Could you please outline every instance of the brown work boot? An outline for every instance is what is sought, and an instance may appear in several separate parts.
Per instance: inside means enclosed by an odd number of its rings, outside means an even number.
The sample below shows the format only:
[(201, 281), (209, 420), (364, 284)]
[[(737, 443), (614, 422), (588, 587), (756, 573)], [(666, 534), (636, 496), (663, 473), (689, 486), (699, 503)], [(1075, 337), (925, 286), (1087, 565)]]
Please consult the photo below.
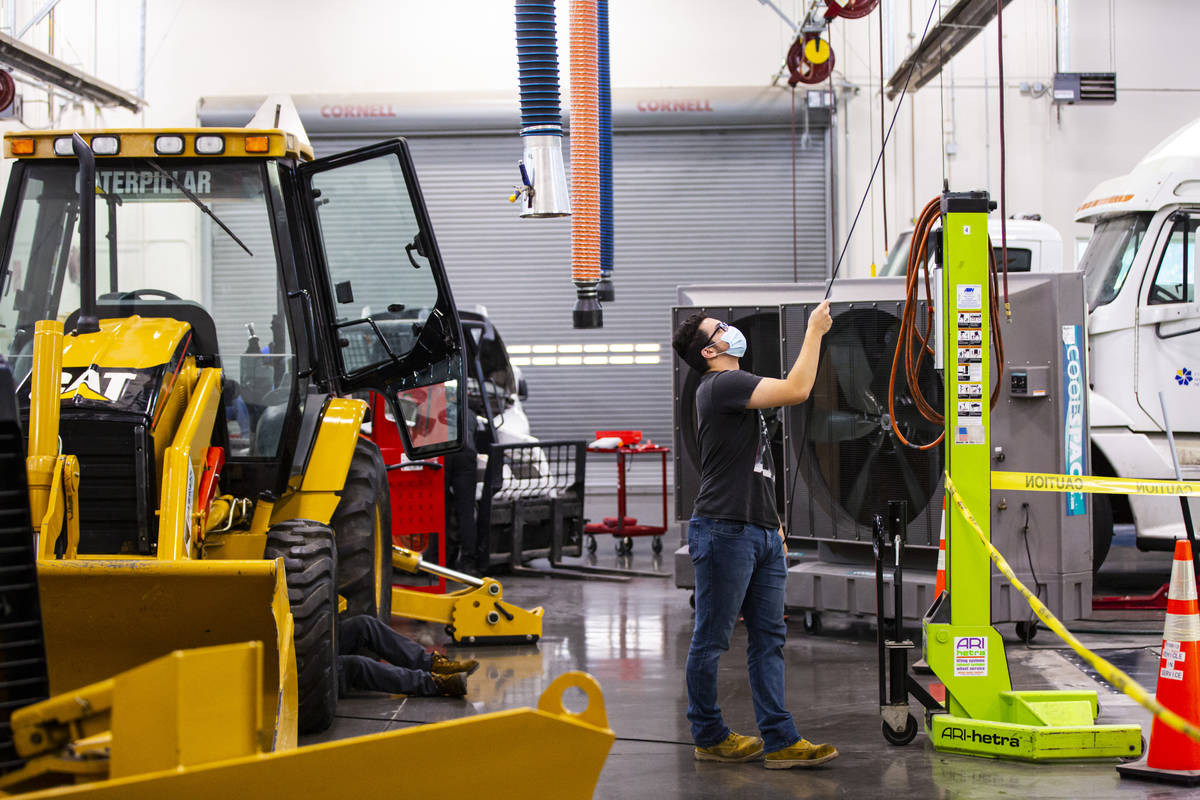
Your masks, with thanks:
[(732, 732), (721, 742), (710, 747), (696, 747), (694, 753), (695, 760), (712, 761), (730, 763), (740, 763), (750, 761), (762, 756), (763, 750), (763, 740), (757, 737), (745, 736)]
[(794, 767), (811, 767), (830, 761), (838, 756), (838, 752), (834, 746), (829, 744), (813, 744), (804, 738), (789, 747), (765, 755), (765, 766), (769, 769), (786, 769)]
[(431, 673), (435, 684), (438, 695), (457, 698), (463, 698), (468, 691), (466, 674), (459, 672), (448, 674)]
[(447, 675), (457, 673), (465, 673), (469, 676), (479, 668), (479, 661), (472, 659), (468, 659), (461, 661), (451, 660), (440, 653), (434, 652), (431, 656), (431, 670), (434, 674)]

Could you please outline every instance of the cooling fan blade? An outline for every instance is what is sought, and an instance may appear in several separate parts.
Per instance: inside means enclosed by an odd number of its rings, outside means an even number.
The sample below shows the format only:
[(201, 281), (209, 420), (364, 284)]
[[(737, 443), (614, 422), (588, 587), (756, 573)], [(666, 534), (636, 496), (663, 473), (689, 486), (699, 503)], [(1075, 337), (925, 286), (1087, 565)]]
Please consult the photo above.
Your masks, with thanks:
[(865, 345), (861, 338), (861, 329), (848, 325), (838, 326), (836, 321), (834, 327), (826, 338), (827, 348), (826, 357), (834, 367), (837, 383), (849, 406), (868, 415), (878, 415), (882, 409), (872, 389), (876, 371), (868, 358)]

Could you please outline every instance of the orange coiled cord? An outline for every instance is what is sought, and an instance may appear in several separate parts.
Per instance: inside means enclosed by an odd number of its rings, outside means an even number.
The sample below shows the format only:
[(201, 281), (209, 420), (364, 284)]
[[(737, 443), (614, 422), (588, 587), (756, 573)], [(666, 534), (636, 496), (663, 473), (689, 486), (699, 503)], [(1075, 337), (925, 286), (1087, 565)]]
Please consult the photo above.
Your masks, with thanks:
[(572, 0), (570, 7), (570, 70), (571, 104), (570, 126), (571, 198), (573, 208), (572, 231), (572, 279), (578, 284), (596, 284), (601, 278), (600, 162), (599, 141), (599, 87), (597, 9), (595, 0)]
[[(888, 409), (894, 434), (904, 445), (921, 450), (932, 449), (944, 441), (944, 429), (935, 441), (920, 445), (911, 443), (895, 423), (895, 386), (898, 369), (903, 351), (905, 378), (913, 401), (920, 414), (928, 421), (944, 426), (944, 415), (930, 404), (919, 385), (920, 368), (926, 356), (935, 356), (929, 342), (934, 330), (934, 301), (927, 255), (929, 235), (940, 216), (940, 195), (927, 203), (918, 216), (910, 242), (906, 279), (905, 304), (888, 387)], [(999, 298), (997, 274), (998, 270), (990, 237), (988, 247), (990, 293), (989, 300), (992, 340), (1000, 373), (1004, 364), (1004, 347), (999, 325)], [(925, 291), (927, 315), (924, 333), (917, 327), (918, 282), (923, 274)], [(990, 406), (994, 408), (999, 398), (1001, 382), (999, 375), (990, 397)]]

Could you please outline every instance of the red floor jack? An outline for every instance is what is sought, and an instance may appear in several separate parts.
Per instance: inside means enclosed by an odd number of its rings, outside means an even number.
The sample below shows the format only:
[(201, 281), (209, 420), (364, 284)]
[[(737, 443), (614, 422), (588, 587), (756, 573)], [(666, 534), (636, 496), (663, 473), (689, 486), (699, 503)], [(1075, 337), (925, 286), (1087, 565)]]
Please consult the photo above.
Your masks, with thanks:
[[(918, 723), (909, 710), (910, 695), (923, 705), (927, 718), (934, 713), (944, 713), (945, 709), (909, 672), (909, 651), (916, 649), (912, 640), (903, 638), (903, 583), (902, 560), (908, 522), (908, 503), (903, 501), (890, 501), (888, 507), (887, 532), (882, 515), (874, 515), (873, 537), (876, 577), (878, 666), (879, 670), (879, 699), (883, 736), (891, 745), (907, 745), (918, 734)], [(894, 638), (885, 638), (885, 619), (884, 552), (890, 542), (895, 553), (892, 579), (894, 593)], [(934, 601), (934, 609), (941, 602), (940, 598)]]

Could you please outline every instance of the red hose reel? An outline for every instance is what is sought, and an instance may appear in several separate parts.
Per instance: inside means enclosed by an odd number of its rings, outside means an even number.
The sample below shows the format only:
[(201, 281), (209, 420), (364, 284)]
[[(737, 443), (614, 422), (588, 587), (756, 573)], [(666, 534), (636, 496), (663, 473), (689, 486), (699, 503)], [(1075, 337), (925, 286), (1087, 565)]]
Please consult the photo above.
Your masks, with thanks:
[(869, 15), (878, 4), (879, 0), (825, 0), (827, 7), (824, 17), (829, 21), (837, 17), (841, 17), (849, 19), (858, 19)]
[[(802, 32), (795, 40), (788, 51), (786, 62), (790, 75), (788, 82), (793, 87), (799, 83), (812, 85), (821, 83), (828, 79), (832, 72), (835, 62), (835, 57), (829, 43), (820, 37), (820, 31), (810, 31)], [(829, 21), (839, 17), (850, 19), (857, 19), (867, 16), (877, 7), (879, 0), (825, 0), (826, 4), (824, 19)]]
[(7, 70), (0, 69), (0, 111), (4, 111), (8, 109), (15, 99), (16, 93), (15, 81)]
[(790, 74), (789, 85), (794, 87), (797, 83), (818, 84), (828, 79), (835, 63), (835, 58), (831, 47), (815, 33), (806, 33), (794, 41), (787, 55), (786, 63)]

